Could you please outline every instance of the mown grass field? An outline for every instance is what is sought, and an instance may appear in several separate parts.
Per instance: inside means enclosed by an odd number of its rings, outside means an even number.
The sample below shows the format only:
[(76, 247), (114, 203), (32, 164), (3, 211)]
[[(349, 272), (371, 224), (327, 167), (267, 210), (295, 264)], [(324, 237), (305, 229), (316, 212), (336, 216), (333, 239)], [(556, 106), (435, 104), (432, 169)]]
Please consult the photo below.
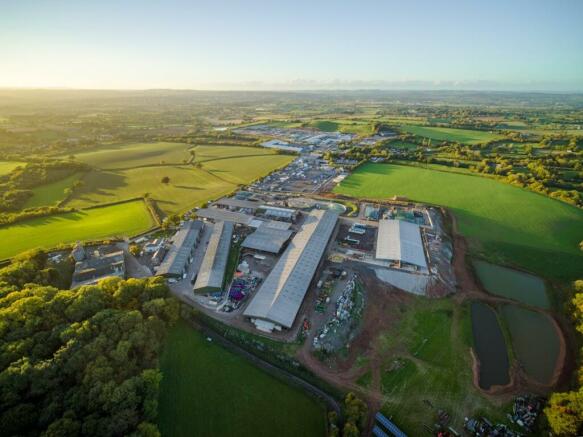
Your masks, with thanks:
[(75, 159), (86, 163), (92, 166), (107, 169), (113, 169), (128, 168), (149, 165), (172, 164), (183, 164), (185, 160), (191, 159), (188, 151), (191, 146), (183, 143), (154, 142), (152, 143), (138, 143), (123, 145), (102, 146), (98, 149), (81, 153), (75, 155)]
[(460, 232), (470, 238), (471, 250), (496, 263), (515, 265), (554, 280), (574, 280), (582, 275), (583, 255), (578, 246), (583, 239), (583, 211), (561, 202), (487, 178), (406, 166), (383, 164), (364, 164), (335, 188), (335, 192), (355, 197), (376, 198), (388, 198), (394, 195), (402, 195), (414, 200), (447, 206), (456, 216)]
[(61, 180), (32, 189), (33, 193), (32, 197), (28, 199), (23, 208), (32, 208), (44, 206), (52, 206), (65, 199), (65, 189), (70, 188), (76, 180), (78, 180), (80, 176), (78, 173)]
[(10, 173), (13, 169), (20, 165), (24, 165), (25, 163), (24, 162), (10, 161), (0, 161), (0, 176)]
[(438, 141), (454, 141), (467, 144), (478, 144), (502, 138), (502, 136), (500, 135), (484, 131), (462, 129), (439, 127), (430, 127), (410, 125), (403, 125), (399, 128), (405, 132)]
[(270, 376), (240, 357), (213, 343), (209, 342), (198, 332), (181, 322), (170, 332), (161, 360), (162, 380), (160, 389), (158, 425), (163, 436), (168, 437), (193, 436), (321, 436), (325, 434), (325, 412), (323, 407), (302, 392)]
[(373, 131), (371, 123), (364, 121), (337, 119), (339, 120), (313, 120), (307, 125), (325, 132), (335, 132), (337, 131), (345, 133), (352, 133), (363, 136), (372, 135)]
[[(260, 148), (232, 146), (201, 146), (193, 147), (196, 162), (200, 167), (182, 164), (162, 164), (154, 163), (149, 165), (145, 163), (150, 158), (133, 157), (124, 150), (125, 160), (122, 165), (115, 165), (116, 168), (106, 168), (114, 165), (113, 159), (100, 155), (100, 162), (103, 168), (93, 170), (83, 177), (84, 186), (76, 192), (67, 205), (80, 208), (118, 201), (142, 196), (147, 193), (154, 199), (166, 214), (180, 213), (195, 206), (202, 206), (209, 200), (222, 196), (236, 189), (238, 185), (248, 183), (292, 161), (293, 156), (276, 154), (272, 151)], [(132, 146), (128, 149), (139, 155), (141, 149)], [(161, 182), (164, 177), (168, 177), (171, 181), (165, 184)], [(127, 168), (129, 163), (134, 163), (137, 167)], [(184, 153), (190, 158), (190, 153), (184, 149)], [(113, 156), (117, 155), (119, 151), (112, 151)]]
[(83, 211), (66, 213), (45, 217), (31, 219), (11, 225), (0, 227), (0, 259), (4, 259), (30, 249), (39, 248), (52, 248), (62, 244), (72, 243), (76, 241), (103, 239), (118, 236), (129, 236), (145, 231), (154, 225), (153, 219), (142, 200), (101, 207)]
[(472, 363), (469, 349), (472, 345), (471, 328), (468, 306), (459, 306), (450, 299), (436, 301), (417, 297), (415, 301), (403, 308), (401, 320), (390, 330), (382, 333), (379, 339), (379, 347), (391, 356), (384, 362), (381, 374), (381, 390), (386, 400), (381, 410), (409, 435), (425, 435), (424, 424), (434, 424), (436, 409), (443, 409), (450, 414), (453, 428), (462, 430), (464, 417), (468, 415), (484, 414), (491, 420), (504, 419), (504, 408), (493, 404), (473, 386)]

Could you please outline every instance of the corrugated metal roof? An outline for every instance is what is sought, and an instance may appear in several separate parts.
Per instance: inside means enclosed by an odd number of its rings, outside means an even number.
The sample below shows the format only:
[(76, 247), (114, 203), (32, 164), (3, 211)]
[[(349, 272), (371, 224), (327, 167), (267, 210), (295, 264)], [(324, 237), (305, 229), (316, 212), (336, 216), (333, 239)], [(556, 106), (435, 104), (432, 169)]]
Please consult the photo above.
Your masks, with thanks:
[(216, 206), (217, 205), (240, 208), (252, 209), (254, 210), (260, 208), (260, 202), (255, 201), (243, 200), (234, 198), (224, 197), (215, 202)]
[(211, 288), (216, 289), (222, 288), (224, 276), (229, 254), (233, 229), (233, 223), (219, 221), (214, 224), (212, 233), (209, 240), (205, 255), (199, 270), (194, 288), (196, 290)]
[(291, 237), (293, 231), (273, 228), (265, 225), (261, 225), (253, 233), (246, 237), (242, 245), (245, 248), (257, 250), (274, 253), (278, 253), (287, 240)]
[(317, 210), (308, 214), (301, 228), (293, 239), (264, 282), (243, 314), (249, 317), (268, 320), (288, 328), (292, 326), (313, 277), (337, 222), (338, 216), (335, 212), (327, 210)]
[(420, 227), (416, 224), (404, 221), (396, 220), (380, 220), (379, 225), (377, 238), (376, 259), (392, 260), (406, 262), (420, 267), (427, 268), (423, 245), (420, 232)]
[(158, 268), (156, 272), (157, 275), (168, 275), (181, 276), (188, 259), (190, 256), (197, 240), (203, 227), (202, 221), (188, 221), (172, 238), (172, 244), (168, 252), (163, 261)]

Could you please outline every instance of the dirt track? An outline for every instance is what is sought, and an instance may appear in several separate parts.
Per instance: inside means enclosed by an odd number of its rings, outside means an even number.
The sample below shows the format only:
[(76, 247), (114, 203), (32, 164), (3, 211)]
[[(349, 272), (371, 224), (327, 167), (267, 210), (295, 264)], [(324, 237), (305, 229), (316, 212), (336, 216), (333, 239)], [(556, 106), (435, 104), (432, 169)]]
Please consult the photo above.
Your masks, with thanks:
[[(382, 351), (377, 342), (380, 333), (387, 330), (401, 319), (397, 308), (413, 299), (409, 294), (384, 284), (377, 280), (373, 273), (362, 268), (355, 267), (367, 291), (367, 303), (363, 319), (363, 325), (360, 332), (351, 344), (348, 357), (329, 364), (322, 362), (311, 354), (311, 336), (298, 353), (297, 358), (312, 372), (326, 381), (344, 390), (355, 392), (365, 399), (369, 407), (369, 416), (367, 429), (365, 435), (369, 435), (374, 420), (373, 416), (381, 407), (384, 402), (380, 384), (382, 366), (389, 353)], [(570, 369), (564, 332), (555, 317), (547, 311), (526, 305), (527, 308), (547, 314), (551, 317), (559, 335), (560, 349), (557, 365), (551, 384), (543, 385), (532, 380), (516, 365), (511, 366), (511, 384), (488, 391), (481, 390), (477, 383), (477, 371), (479, 364), (472, 351), (468, 351), (474, 356), (474, 385), (486, 395), (496, 401), (507, 400), (525, 391), (545, 394), (560, 381), (562, 375)], [(467, 244), (465, 239), (457, 233), (456, 223), (451, 214), (447, 214), (453, 227), (454, 249), (453, 266), (459, 288), (453, 298), (459, 305), (468, 300), (480, 300), (494, 305), (516, 303), (512, 300), (488, 294), (480, 285), (467, 263)], [(372, 380), (369, 388), (365, 389), (355, 382), (370, 369), (372, 376)], [(368, 358), (368, 365), (361, 367), (354, 366), (358, 356)], [(401, 354), (408, 355), (408, 351), (397, 351)]]

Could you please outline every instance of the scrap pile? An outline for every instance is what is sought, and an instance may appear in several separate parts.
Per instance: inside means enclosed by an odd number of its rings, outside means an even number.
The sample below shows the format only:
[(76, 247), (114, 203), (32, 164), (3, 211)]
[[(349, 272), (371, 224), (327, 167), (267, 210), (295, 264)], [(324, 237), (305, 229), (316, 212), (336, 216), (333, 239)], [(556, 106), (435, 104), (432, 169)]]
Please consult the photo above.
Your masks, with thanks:
[[(534, 396), (526, 395), (515, 399), (513, 406), (513, 412), (507, 416), (511, 423), (519, 426), (522, 430), (528, 434), (533, 432), (535, 422), (543, 407), (543, 400)], [(465, 427), (473, 436), (488, 437), (494, 436), (507, 437), (518, 437), (524, 435), (512, 430), (507, 426), (503, 424), (494, 424), (483, 417), (479, 419), (465, 418)]]
[(361, 315), (362, 310), (362, 299), (358, 299), (361, 305), (357, 305), (357, 299), (359, 293), (356, 292), (356, 274), (348, 280), (339, 298), (337, 299), (335, 313), (327, 323), (322, 328), (314, 338), (313, 343), (314, 348), (330, 352), (343, 347), (348, 339), (353, 323), (349, 322), (359, 320)]
[(518, 437), (522, 435), (511, 430), (505, 424), (494, 424), (484, 417), (478, 419), (470, 418), (471, 419), (465, 418), (464, 428), (472, 435), (479, 437)]
[(240, 307), (242, 301), (256, 289), (260, 281), (260, 279), (254, 276), (241, 275), (233, 280), (229, 289), (228, 294), (229, 303), (223, 307), (223, 311), (229, 312)]
[(532, 430), (535, 422), (543, 407), (543, 401), (539, 398), (529, 395), (525, 395), (515, 399), (513, 407), (513, 413), (508, 415), (508, 419), (512, 422), (523, 428), (528, 432)]

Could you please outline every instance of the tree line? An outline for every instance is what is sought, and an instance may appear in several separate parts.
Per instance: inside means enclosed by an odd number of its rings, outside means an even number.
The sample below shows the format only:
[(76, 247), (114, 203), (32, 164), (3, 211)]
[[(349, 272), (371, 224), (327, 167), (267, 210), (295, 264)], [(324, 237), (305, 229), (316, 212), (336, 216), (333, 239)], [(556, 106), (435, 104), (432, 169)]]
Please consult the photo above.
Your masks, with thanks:
[(12, 265), (0, 270), (0, 427), (3, 435), (44, 436), (114, 436), (121, 435), (159, 436), (155, 422), (157, 411), (158, 387), (162, 376), (158, 368), (158, 359), (167, 330), (179, 318), (179, 304), (170, 294), (162, 278), (134, 279), (106, 278), (96, 285), (66, 291), (56, 287), (63, 280), (48, 261), (45, 252), (33, 252), (16, 258)]

